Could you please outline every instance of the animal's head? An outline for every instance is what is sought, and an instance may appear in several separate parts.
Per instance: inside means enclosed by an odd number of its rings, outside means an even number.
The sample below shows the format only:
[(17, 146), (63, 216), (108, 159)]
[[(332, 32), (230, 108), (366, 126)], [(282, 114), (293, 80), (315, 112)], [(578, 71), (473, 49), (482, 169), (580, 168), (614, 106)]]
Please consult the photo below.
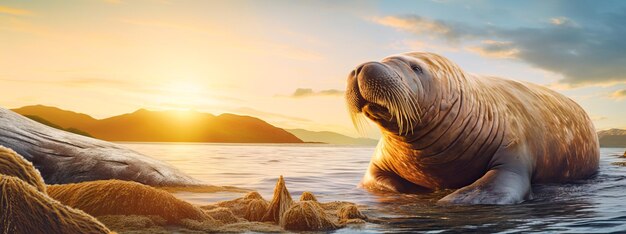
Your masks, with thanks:
[(408, 53), (399, 55), (388, 57), (379, 62), (366, 62), (356, 67), (349, 75), (347, 84), (346, 97), (349, 112), (356, 127), (360, 128), (363, 115), (375, 122), (382, 128), (389, 132), (401, 135), (405, 135), (413, 132), (420, 121), (423, 110), (419, 107), (429, 107), (429, 96), (439, 92), (437, 83), (447, 75), (460, 73), (460, 69), (444, 57), (430, 53)]

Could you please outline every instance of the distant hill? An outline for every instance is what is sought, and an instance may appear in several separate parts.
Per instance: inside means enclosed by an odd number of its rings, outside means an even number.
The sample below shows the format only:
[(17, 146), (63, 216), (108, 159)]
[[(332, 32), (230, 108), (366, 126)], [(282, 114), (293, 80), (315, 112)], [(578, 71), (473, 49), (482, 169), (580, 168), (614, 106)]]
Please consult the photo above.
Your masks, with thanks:
[(96, 123), (98, 120), (86, 114), (73, 112), (74, 111), (63, 110), (56, 107), (47, 106), (41, 105), (34, 105), (30, 106), (26, 106), (11, 110), (22, 115), (35, 116), (41, 117), (47, 121), (63, 128), (69, 128), (86, 129), (86, 126), (90, 126)]
[(626, 130), (622, 129), (617, 129), (613, 128), (608, 130), (599, 131), (598, 134), (600, 145), (602, 147), (626, 147)]
[(85, 136), (92, 137), (89, 133), (83, 131), (75, 128), (64, 128), (58, 125), (52, 123), (38, 116), (32, 115), (23, 115), (26, 117), (30, 119), (40, 123), (48, 126), (51, 127), (69, 132)]
[(327, 131), (312, 131), (301, 129), (285, 129), (289, 132), (306, 142), (319, 142), (332, 144), (347, 145), (376, 145), (378, 142), (378, 140), (369, 138), (356, 138), (343, 135), (338, 133)]
[(280, 128), (274, 126), (260, 119), (248, 116), (243, 116), (231, 114), (223, 114), (216, 116), (211, 114), (192, 111), (151, 111), (143, 109), (130, 113), (99, 120), (88, 115), (60, 109), (55, 107), (38, 105), (24, 107), (12, 110), (23, 115), (36, 116), (65, 130), (72, 129), (88, 133), (96, 138), (111, 141), (177, 142), (208, 142), (241, 143), (302, 143), (303, 141), (292, 134)]

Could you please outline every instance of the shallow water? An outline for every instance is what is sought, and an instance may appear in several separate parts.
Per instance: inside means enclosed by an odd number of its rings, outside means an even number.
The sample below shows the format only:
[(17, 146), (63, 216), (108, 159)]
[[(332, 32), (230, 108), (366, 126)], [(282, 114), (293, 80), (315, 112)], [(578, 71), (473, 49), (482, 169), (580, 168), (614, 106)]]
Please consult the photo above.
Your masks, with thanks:
[[(626, 168), (610, 164), (626, 160), (618, 157), (624, 153), (624, 148), (601, 148), (600, 172), (594, 178), (570, 184), (558, 185), (550, 184), (533, 186), (534, 199), (518, 205), (500, 206), (448, 206), (436, 204), (436, 200), (451, 191), (418, 195), (372, 194), (357, 187), (374, 151), (374, 147), (358, 147), (311, 144), (158, 144), (147, 143), (135, 144), (124, 143), (127, 147), (167, 162), (194, 177), (210, 184), (235, 186), (257, 190), (267, 199), (271, 199), (274, 185), (279, 175), (284, 175), (288, 189), (296, 200), (303, 191), (311, 191), (322, 201), (344, 200), (364, 205), (364, 213), (375, 219), (374, 223), (338, 230), (337, 233), (350, 232), (466, 232), (470, 231), (491, 232), (529, 232), (538, 231), (578, 233), (604, 232), (626, 232)], [(217, 193), (196, 193), (182, 192), (175, 195), (196, 204), (205, 204), (220, 200), (230, 199), (242, 196), (241, 194), (227, 192)]]

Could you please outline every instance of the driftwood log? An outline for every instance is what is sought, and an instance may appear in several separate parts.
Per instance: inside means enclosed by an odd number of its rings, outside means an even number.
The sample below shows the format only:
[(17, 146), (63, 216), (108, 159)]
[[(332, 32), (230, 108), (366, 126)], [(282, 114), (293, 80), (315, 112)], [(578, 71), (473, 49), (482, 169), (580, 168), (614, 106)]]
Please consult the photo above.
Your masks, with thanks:
[(200, 183), (167, 164), (116, 144), (79, 135), (49, 127), (31, 120), (7, 109), (0, 108), (0, 145), (12, 149), (32, 163), (39, 171), (47, 184), (61, 184), (95, 180), (114, 179), (133, 181), (152, 186), (168, 186), (195, 185)]

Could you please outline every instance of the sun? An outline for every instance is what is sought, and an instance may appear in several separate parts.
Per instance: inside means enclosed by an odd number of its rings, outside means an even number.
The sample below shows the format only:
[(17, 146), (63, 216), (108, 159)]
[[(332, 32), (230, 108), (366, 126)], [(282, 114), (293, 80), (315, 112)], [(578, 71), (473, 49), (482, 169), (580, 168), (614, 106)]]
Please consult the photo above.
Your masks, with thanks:
[(166, 82), (158, 89), (159, 93), (156, 100), (161, 107), (166, 107), (166, 109), (185, 111), (193, 110), (213, 101), (210, 97), (209, 92), (203, 84), (187, 80), (178, 80), (176, 81)]
[(173, 81), (175, 82), (171, 82), (166, 85), (166, 91), (168, 91), (173, 94), (185, 95), (198, 94), (202, 93), (203, 89), (202, 85), (189, 81)]

